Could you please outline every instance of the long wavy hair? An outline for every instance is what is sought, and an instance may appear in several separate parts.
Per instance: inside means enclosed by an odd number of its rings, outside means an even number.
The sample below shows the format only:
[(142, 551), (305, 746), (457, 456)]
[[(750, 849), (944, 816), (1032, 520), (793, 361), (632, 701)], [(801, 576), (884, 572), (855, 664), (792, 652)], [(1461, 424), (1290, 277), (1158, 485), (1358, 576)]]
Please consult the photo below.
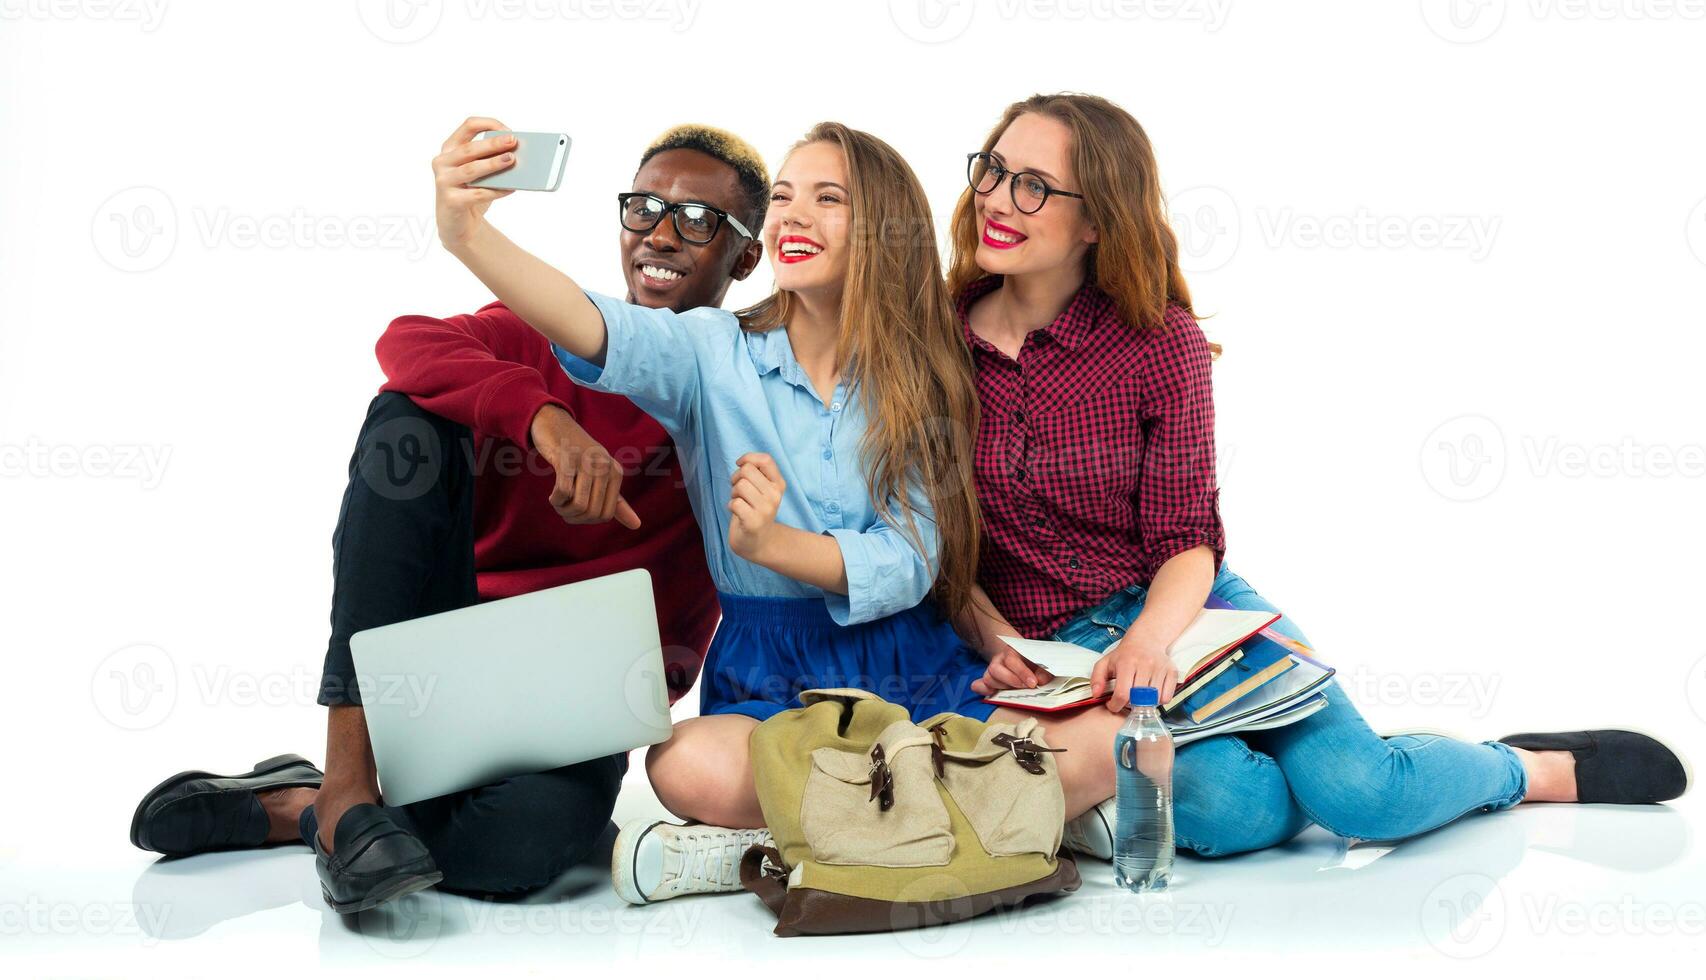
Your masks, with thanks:
[[(843, 151), (848, 174), (851, 217), (848, 266), (841, 298), (837, 360), (844, 378), (858, 386), (869, 423), (860, 448), (871, 497), (879, 515), (923, 550), (909, 487), (921, 488), (932, 508), (939, 536), (938, 565), (932, 596), (944, 614), (957, 621), (970, 604), (975, 585), (981, 529), (970, 454), (980, 418), (972, 362), (943, 280), (929, 204), (915, 173), (891, 146), (869, 134), (832, 121), (815, 125), (793, 148), (829, 142)], [(738, 314), (745, 329), (764, 332), (788, 323), (796, 299), (780, 290)]]
[[(1111, 298), (1125, 322), (1140, 328), (1164, 329), (1164, 314), (1171, 303), (1191, 311), (1191, 297), (1179, 264), (1177, 240), (1169, 222), (1154, 153), (1146, 133), (1134, 117), (1106, 98), (1080, 93), (1037, 94), (1008, 106), (981, 146), (988, 153), (1018, 116), (1031, 112), (1061, 121), (1072, 134), (1071, 157), (1076, 191), (1083, 194), (1087, 218), (1098, 231), (1098, 241), (1090, 246), (1085, 257), (1087, 279)], [(976, 265), (975, 254), (979, 239), (974, 192), (968, 187), (958, 200), (950, 224), (953, 251), (948, 279), (949, 294), (958, 299), (973, 282), (987, 275)], [(1219, 355), (1221, 346), (1210, 343), (1212, 354)]]

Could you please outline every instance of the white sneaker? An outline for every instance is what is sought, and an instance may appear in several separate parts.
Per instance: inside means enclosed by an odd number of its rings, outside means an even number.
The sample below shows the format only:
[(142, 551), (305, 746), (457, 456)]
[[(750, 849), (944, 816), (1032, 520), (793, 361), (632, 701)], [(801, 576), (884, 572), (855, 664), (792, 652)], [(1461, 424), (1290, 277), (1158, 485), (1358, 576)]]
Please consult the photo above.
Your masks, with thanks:
[(742, 856), (751, 845), (769, 846), (773, 841), (768, 829), (732, 829), (699, 824), (680, 825), (663, 821), (633, 820), (621, 828), (612, 852), (612, 881), (617, 895), (630, 904), (641, 905), (687, 895), (740, 891), (739, 867)]
[(1113, 831), (1116, 799), (1111, 797), (1066, 823), (1061, 844), (1068, 849), (1103, 860), (1111, 861), (1113, 857)]

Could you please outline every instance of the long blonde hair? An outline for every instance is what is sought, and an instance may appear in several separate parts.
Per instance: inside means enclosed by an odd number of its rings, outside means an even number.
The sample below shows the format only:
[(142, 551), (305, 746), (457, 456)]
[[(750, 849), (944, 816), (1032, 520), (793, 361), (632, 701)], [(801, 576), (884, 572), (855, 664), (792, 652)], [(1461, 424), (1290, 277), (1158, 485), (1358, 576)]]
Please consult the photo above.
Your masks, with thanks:
[[(1076, 186), (1069, 188), (1085, 195), (1081, 204), (1099, 239), (1086, 253), (1086, 278), (1112, 299), (1123, 320), (1134, 327), (1161, 329), (1170, 303), (1191, 311), (1191, 297), (1178, 261), (1178, 243), (1169, 223), (1155, 156), (1145, 131), (1134, 117), (1106, 98), (1079, 93), (1037, 94), (1008, 106), (984, 142), (982, 149), (988, 153), (1018, 116), (1031, 112), (1058, 120), (1072, 133), (1071, 157)], [(979, 237), (973, 192), (969, 187), (961, 194), (950, 223), (953, 250), (948, 279), (950, 294), (957, 298), (984, 274), (974, 261)], [(1221, 346), (1210, 343), (1211, 352), (1218, 356)]]
[[(979, 404), (969, 352), (944, 284), (929, 205), (915, 173), (892, 147), (869, 134), (832, 121), (815, 125), (794, 148), (820, 142), (838, 145), (846, 159), (852, 220), (847, 271), (841, 299), (837, 360), (848, 380), (859, 387), (869, 424), (860, 448), (872, 499), (880, 516), (923, 549), (907, 490), (914, 481), (927, 494), (939, 533), (939, 566), (932, 595), (945, 615), (957, 619), (970, 603), (976, 576), (981, 528), (973, 478), (971, 450), (978, 426)], [(738, 314), (745, 329), (765, 332), (788, 323), (796, 298), (780, 290)]]

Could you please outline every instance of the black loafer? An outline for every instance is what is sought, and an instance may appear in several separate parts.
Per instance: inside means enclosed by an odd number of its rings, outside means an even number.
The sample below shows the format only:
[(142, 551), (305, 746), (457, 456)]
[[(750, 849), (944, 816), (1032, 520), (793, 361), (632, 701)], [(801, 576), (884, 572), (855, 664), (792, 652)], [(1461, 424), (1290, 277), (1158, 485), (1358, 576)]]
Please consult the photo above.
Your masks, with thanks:
[(1687, 764), (1678, 753), (1651, 736), (1630, 730), (1595, 730), (1558, 733), (1525, 733), (1506, 736), (1498, 741), (1515, 747), (1532, 751), (1570, 751), (1574, 758), (1578, 801), (1584, 803), (1645, 804), (1664, 802), (1681, 796), (1691, 784), (1691, 774)]
[(211, 851), (261, 847), (265, 844), (270, 824), (256, 792), (294, 786), (321, 786), (323, 773), (299, 755), (282, 755), (260, 762), (247, 774), (228, 776), (199, 771), (182, 772), (164, 781), (144, 796), (133, 816), (129, 838), (136, 847), (173, 856), (183, 856)]
[(316, 869), (326, 904), (337, 914), (355, 914), (440, 883), (443, 877), (422, 840), (401, 826), (380, 806), (363, 803), (347, 809), (334, 830), (334, 853), (327, 854), (316, 831), (310, 835), (316, 855)]

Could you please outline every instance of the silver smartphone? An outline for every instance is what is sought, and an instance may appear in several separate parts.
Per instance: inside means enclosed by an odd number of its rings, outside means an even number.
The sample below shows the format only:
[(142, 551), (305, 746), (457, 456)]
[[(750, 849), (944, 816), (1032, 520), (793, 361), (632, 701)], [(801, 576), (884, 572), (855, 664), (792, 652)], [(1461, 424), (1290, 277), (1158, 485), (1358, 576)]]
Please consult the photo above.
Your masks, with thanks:
[(485, 131), (476, 135), (476, 140), (501, 135), (513, 135), (517, 141), (514, 152), (516, 160), (513, 166), (470, 182), (469, 186), (532, 191), (555, 191), (560, 184), (571, 142), (565, 133)]

